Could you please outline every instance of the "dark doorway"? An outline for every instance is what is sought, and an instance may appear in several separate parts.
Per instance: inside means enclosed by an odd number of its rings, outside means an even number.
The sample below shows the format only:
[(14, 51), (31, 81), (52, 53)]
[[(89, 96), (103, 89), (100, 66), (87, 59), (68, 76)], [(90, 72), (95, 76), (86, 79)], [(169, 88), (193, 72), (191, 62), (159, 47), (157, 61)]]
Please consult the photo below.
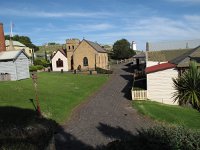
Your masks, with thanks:
[(138, 68), (139, 66), (139, 59), (136, 59), (136, 64)]
[(71, 70), (74, 70), (74, 65), (73, 56), (71, 56)]

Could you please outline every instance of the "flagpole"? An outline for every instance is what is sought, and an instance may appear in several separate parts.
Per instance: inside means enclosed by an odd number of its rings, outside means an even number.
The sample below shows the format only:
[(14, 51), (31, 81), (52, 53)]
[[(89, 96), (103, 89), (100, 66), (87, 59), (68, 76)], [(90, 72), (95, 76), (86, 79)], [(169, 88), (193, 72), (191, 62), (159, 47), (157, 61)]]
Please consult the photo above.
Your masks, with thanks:
[(10, 38), (13, 37), (13, 28), (12, 30), (13, 26), (12, 22), (11, 20), (10, 29)]

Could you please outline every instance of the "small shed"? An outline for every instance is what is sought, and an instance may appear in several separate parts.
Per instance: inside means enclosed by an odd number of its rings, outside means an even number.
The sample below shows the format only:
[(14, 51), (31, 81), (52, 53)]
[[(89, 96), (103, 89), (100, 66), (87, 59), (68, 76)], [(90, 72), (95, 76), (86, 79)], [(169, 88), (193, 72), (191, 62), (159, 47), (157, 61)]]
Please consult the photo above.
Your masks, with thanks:
[(9, 80), (14, 81), (28, 78), (30, 77), (29, 68), (29, 59), (26, 53), (22, 50), (15, 50), (13, 51), (6, 51), (0, 52), (0, 81), (5, 80)]
[(138, 66), (141, 64), (145, 64), (146, 62), (146, 56), (145, 52), (138, 52), (137, 54), (133, 56), (133, 64), (136, 64)]

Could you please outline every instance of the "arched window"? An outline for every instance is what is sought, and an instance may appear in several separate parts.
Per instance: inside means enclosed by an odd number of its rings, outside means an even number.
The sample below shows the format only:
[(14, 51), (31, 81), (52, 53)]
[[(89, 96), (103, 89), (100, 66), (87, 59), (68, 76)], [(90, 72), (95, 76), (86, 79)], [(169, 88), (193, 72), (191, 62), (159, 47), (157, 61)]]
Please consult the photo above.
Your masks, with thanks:
[(83, 60), (83, 66), (88, 66), (88, 61), (87, 57), (84, 57)]
[(63, 67), (63, 61), (59, 58), (56, 62), (56, 65), (59, 69), (59, 67)]

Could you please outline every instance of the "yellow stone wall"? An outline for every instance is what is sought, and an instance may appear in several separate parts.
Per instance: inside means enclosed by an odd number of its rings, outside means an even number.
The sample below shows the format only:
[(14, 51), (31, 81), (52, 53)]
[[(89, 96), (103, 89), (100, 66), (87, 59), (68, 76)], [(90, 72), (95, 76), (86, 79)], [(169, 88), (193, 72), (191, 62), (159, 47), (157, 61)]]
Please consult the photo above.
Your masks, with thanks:
[[(85, 41), (83, 40), (81, 43), (74, 52), (73, 56), (74, 62), (74, 69), (78, 69), (79, 64), (81, 66), (81, 70), (94, 70), (95, 68), (95, 63), (97, 68), (98, 67), (102, 68), (107, 69), (108, 65), (108, 57), (107, 53), (100, 53), (98, 52), (91, 46)], [(88, 61), (88, 66), (84, 66), (83, 63), (84, 56), (85, 57), (87, 57)]]

